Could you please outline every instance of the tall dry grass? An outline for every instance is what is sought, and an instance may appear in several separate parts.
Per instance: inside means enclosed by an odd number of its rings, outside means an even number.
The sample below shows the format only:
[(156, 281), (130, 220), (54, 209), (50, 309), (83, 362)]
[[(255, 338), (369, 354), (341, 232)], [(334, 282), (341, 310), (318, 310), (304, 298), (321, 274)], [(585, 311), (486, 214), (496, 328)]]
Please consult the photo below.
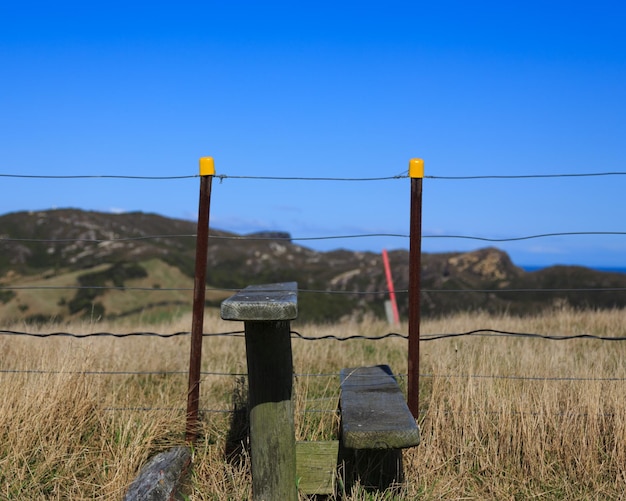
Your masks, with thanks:
[[(354, 491), (349, 499), (622, 499), (626, 490), (626, 376), (624, 343), (592, 340), (556, 341), (522, 338), (464, 337), (425, 342), (421, 344), (420, 393), (422, 445), (405, 452), (406, 484), (400, 492), (376, 494)], [(184, 441), (189, 338), (35, 338), (1, 335), (0, 350), (0, 499), (120, 499), (142, 464), (155, 453)], [(190, 500), (249, 499), (250, 483), (246, 451), (236, 447), (243, 438), (231, 424), (236, 414), (228, 412), (245, 398), (244, 377), (229, 375), (245, 373), (245, 347), (241, 337), (213, 337), (205, 339), (201, 393), (202, 429), (194, 451), (193, 466), (188, 487)], [(308, 341), (293, 339), (297, 432), (298, 439), (329, 439), (337, 435), (338, 370), (343, 367), (389, 363), (396, 373), (406, 373), (406, 341), (401, 339), (340, 341)], [(423, 322), (422, 333), (463, 332), (478, 328), (557, 334), (586, 333), (609, 336), (624, 336), (624, 311), (580, 312), (564, 309), (532, 318), (494, 317), (479, 313)], [(294, 329), (308, 336), (380, 335), (390, 331), (388, 326), (377, 321), (326, 326), (293, 325)], [(61, 329), (83, 334), (99, 331), (128, 332), (142, 329), (136, 326), (96, 324), (40, 327), (42, 333)], [(242, 328), (208, 315), (205, 332), (221, 332)], [(175, 324), (162, 324), (155, 330), (166, 333), (189, 329), (189, 318)]]

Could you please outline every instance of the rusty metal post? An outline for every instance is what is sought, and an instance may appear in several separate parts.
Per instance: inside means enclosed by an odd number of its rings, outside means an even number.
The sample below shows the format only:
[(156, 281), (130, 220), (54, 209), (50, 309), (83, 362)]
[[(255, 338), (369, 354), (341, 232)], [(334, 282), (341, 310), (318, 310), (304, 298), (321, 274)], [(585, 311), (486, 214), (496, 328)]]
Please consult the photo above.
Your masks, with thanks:
[(411, 179), (411, 199), (409, 269), (409, 292), (408, 347), (408, 406), (415, 419), (419, 417), (419, 363), (421, 282), (421, 251), (422, 229), (422, 188), (424, 172), (424, 162), (420, 159), (411, 159), (409, 165), (409, 175)]
[(203, 327), (205, 301), (206, 277), (208, 250), (209, 218), (212, 178), (215, 172), (213, 158), (204, 156), (200, 161), (200, 174), (201, 178), (199, 208), (197, 227), (196, 254), (192, 322), (187, 411), (186, 438), (187, 442), (194, 442), (197, 435), (201, 365), (202, 357)]

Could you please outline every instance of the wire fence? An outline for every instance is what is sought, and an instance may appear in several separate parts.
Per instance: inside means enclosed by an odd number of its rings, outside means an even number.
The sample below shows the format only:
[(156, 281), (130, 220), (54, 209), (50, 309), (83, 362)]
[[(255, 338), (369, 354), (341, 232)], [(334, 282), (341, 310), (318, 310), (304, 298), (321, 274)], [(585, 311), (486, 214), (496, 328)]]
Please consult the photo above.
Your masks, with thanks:
[[(486, 328), (457, 333), (423, 334), (419, 340), (423, 342), (462, 337), (505, 337), (526, 338), (562, 341), (577, 339), (585, 339), (605, 341), (626, 341), (626, 336), (603, 336), (584, 333), (578, 334), (556, 335), (506, 331)], [(123, 333), (101, 332), (82, 334), (63, 332), (41, 333), (0, 329), (0, 335), (22, 336), (38, 338), (63, 337), (79, 339), (111, 337), (116, 338), (141, 337), (156, 337), (165, 339), (182, 336), (189, 336), (192, 332), (185, 331), (170, 333), (144, 332), (133, 332)], [(291, 331), (291, 338), (308, 341), (319, 341), (332, 340), (342, 342), (356, 340), (378, 341), (393, 338), (408, 339), (408, 335), (393, 332), (377, 336), (354, 335), (338, 336), (333, 334), (317, 336), (306, 336), (296, 331)], [(244, 337), (245, 331), (232, 331), (219, 333), (204, 333), (202, 337)]]
[[(539, 339), (553, 341), (563, 341), (585, 339), (607, 342), (617, 342), (626, 341), (626, 336), (603, 336), (585, 333), (552, 334), (504, 331), (486, 328), (471, 331), (451, 333), (436, 333), (421, 336), (420, 342), (427, 342), (453, 338), (482, 336)], [(71, 244), (81, 243), (95, 245), (164, 239), (179, 240), (196, 239), (196, 233), (183, 234), (125, 235), (106, 238), (21, 238), (9, 235), (0, 235), (0, 243)], [(488, 242), (511, 242), (560, 237), (583, 236), (626, 236), (626, 231), (569, 231), (542, 233), (502, 238), (474, 235), (449, 234), (445, 235), (436, 234), (422, 235), (423, 239), (458, 239)], [(0, 330), (0, 336), (15, 336), (37, 338), (49, 338), (53, 337), (78, 339), (110, 337), (115, 338), (142, 337), (171, 338), (189, 336), (190, 332), (157, 333), (144, 331), (123, 333), (101, 332), (82, 334), (67, 332), (40, 333), (12, 330)], [(301, 242), (373, 238), (378, 237), (409, 239), (409, 234), (393, 233), (363, 233), (365, 234), (325, 235), (304, 237), (249, 235), (211, 235), (211, 239), (226, 240), (263, 240)], [(477, 293), (553, 293), (574, 292), (613, 293), (626, 291), (626, 287), (582, 287), (561, 288), (438, 289), (423, 289), (423, 293), (451, 294), (472, 292)], [(232, 180), (317, 182), (384, 182), (407, 179), (409, 174), (404, 172), (396, 175), (366, 178), (250, 176), (221, 174), (213, 176), (221, 182)], [(625, 176), (626, 172), (604, 172), (520, 175), (440, 176), (424, 176), (435, 181), (505, 180), (602, 177), (616, 177)], [(164, 288), (82, 284), (78, 285), (51, 286), (37, 285), (0, 285), (0, 290), (48, 290), (52, 292), (64, 290), (171, 291), (192, 291), (194, 287)], [(438, 374), (420, 374), (422, 378), (504, 379), (530, 381), (573, 381), (578, 382), (601, 381), (624, 381), (626, 378), (600, 377), (545, 377), (518, 375)], [(33, 175), (0, 173), (0, 178), (17, 178), (26, 180), (67, 179), (112, 179), (146, 181), (168, 181), (195, 178), (200, 176), (58, 175)], [(330, 340), (341, 342), (356, 340), (379, 341), (393, 338), (408, 339), (408, 335), (392, 332), (378, 336), (338, 336), (334, 335), (308, 336), (292, 330), (292, 338), (312, 342)], [(186, 376), (188, 371), (74, 371), (85, 376), (123, 376), (156, 375)], [(326, 290), (301, 288), (297, 292), (310, 294), (388, 295), (389, 290), (362, 291)], [(47, 375), (69, 373), (73, 371), (0, 368), (0, 374), (16, 374)], [(184, 408), (122, 407), (110, 407), (109, 411), (130, 410), (138, 411), (177, 410), (184, 412)], [(203, 371), (201, 377), (245, 377), (245, 373)], [(205, 333), (203, 337), (243, 337), (243, 330), (215, 333)], [(299, 373), (294, 377), (318, 377), (339, 378), (339, 373), (313, 374)], [(230, 413), (231, 409), (200, 409), (208, 413)], [(229, 292), (237, 289), (207, 287), (207, 290)], [(407, 290), (397, 290), (396, 293), (407, 293)], [(310, 408), (308, 412), (320, 412)], [(407, 377), (401, 373), (400, 378)]]
[[(626, 171), (606, 171), (602, 172), (572, 173), (533, 174), (519, 175), (485, 175), (463, 176), (441, 176), (425, 175), (423, 178), (439, 180), (474, 180), (497, 179), (533, 179), (591, 177), (624, 176)], [(395, 175), (378, 177), (329, 177), (265, 176), (239, 175), (215, 174), (214, 178), (221, 179), (275, 180), (286, 181), (375, 181), (405, 179), (409, 178), (408, 171)], [(137, 176), (104, 174), (98, 175), (36, 175), (5, 173), (0, 173), (0, 177), (31, 179), (122, 179), (145, 180), (167, 180), (199, 178), (201, 175), (165, 176)]]

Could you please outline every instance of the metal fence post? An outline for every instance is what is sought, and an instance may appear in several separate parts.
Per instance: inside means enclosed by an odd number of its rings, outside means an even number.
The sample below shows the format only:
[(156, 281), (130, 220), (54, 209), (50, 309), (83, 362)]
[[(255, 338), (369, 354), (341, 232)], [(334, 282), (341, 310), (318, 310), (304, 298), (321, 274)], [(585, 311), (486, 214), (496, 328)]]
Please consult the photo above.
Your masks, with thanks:
[(411, 180), (411, 199), (409, 269), (409, 314), (408, 331), (409, 335), (408, 346), (408, 406), (415, 419), (419, 417), (419, 368), (420, 318), (421, 284), (421, 250), (422, 228), (422, 183), (424, 175), (424, 163), (422, 159), (411, 159), (409, 163), (409, 176)]
[(208, 247), (210, 202), (212, 179), (215, 173), (213, 157), (202, 157), (200, 161), (200, 174), (201, 178), (197, 234), (192, 325), (187, 408), (186, 440), (193, 443), (197, 437), (201, 362), (202, 358), (203, 324), (204, 317)]

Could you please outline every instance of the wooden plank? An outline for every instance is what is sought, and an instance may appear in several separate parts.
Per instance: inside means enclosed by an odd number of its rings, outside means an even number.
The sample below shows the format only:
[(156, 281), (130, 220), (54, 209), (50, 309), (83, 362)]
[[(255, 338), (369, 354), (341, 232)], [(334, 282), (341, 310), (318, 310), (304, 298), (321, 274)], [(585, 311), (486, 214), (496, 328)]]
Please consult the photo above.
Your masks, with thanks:
[(403, 395), (389, 367), (385, 365), (371, 367), (346, 368), (341, 370), (341, 396), (340, 400), (342, 427), (342, 438), (344, 447), (352, 449), (397, 449), (411, 447), (419, 444), (420, 440), (419, 428), (406, 403)]
[(297, 282), (287, 282), (283, 283), (249, 286), (221, 303), (221, 316), (224, 320), (247, 321), (268, 321), (291, 320), (297, 318)]
[(307, 442), (296, 442), (296, 472), (298, 488), (301, 494), (310, 495), (331, 495), (335, 493), (335, 485), (339, 446), (339, 441), (325, 441)]

